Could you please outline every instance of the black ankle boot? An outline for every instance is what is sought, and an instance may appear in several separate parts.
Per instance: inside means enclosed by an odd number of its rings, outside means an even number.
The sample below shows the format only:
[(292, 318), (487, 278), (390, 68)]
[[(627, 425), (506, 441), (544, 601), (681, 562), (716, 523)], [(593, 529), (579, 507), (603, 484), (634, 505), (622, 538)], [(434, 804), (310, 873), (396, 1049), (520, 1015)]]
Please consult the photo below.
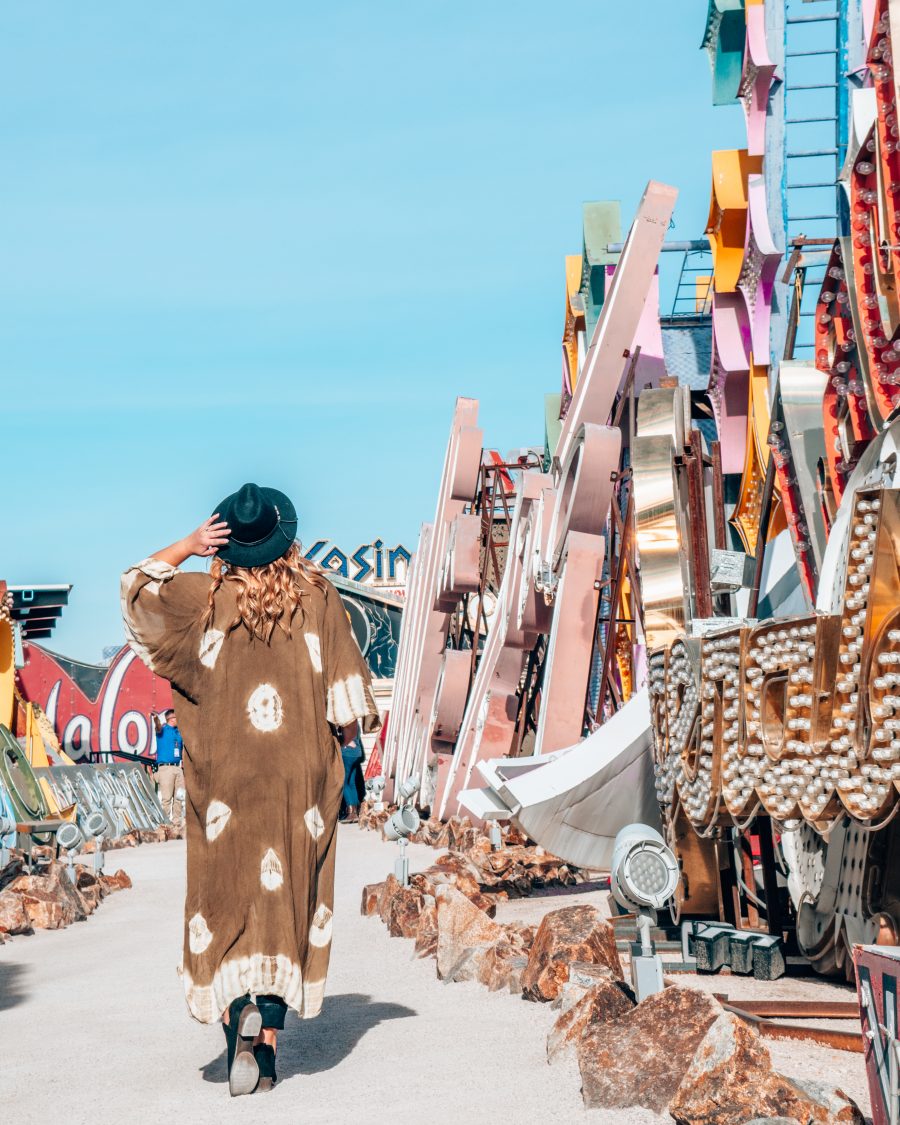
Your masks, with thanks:
[(252, 1093), (256, 1087), (259, 1073), (253, 1050), (253, 1040), (261, 1031), (261, 1017), (258, 1009), (249, 996), (245, 995), (236, 999), (229, 1007), (229, 1023), (223, 1026), (227, 1044), (229, 1088), (232, 1096)]
[(277, 1081), (277, 1077), (275, 1069), (275, 1050), (271, 1045), (261, 1044), (254, 1047), (254, 1052), (259, 1072), (259, 1081), (257, 1087), (257, 1092), (266, 1092), (272, 1090)]

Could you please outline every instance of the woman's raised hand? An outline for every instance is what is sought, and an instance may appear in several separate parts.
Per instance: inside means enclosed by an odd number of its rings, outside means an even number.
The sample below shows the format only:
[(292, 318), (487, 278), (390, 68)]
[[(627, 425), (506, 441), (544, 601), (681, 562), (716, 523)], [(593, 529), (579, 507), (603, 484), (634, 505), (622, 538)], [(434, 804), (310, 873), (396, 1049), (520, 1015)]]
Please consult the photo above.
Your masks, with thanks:
[(218, 520), (220, 514), (216, 513), (200, 525), (196, 530), (186, 537), (185, 546), (189, 549), (191, 554), (201, 557), (208, 557), (214, 555), (220, 547), (228, 543), (231, 532), (226, 522)]

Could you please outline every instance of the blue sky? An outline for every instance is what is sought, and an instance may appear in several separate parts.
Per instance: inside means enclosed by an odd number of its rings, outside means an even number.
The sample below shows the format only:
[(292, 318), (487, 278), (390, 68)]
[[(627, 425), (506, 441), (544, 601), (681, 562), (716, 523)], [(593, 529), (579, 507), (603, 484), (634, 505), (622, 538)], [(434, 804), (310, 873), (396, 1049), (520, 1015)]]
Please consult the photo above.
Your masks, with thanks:
[(414, 547), (419, 525), (431, 515), (455, 395), (478, 397), (487, 441), (503, 450), (543, 438), (542, 394), (559, 386), (565, 254), (580, 251), (582, 201), (617, 197), (630, 218), (649, 177), (673, 183), (681, 190), (673, 238), (700, 237), (708, 214), (710, 150), (744, 143), (739, 108), (712, 109), (707, 58), (699, 49), (707, 3), (652, 0), (630, 5), (574, 1), (561, 10), (542, 3), (331, 4), (195, 2), (147, 5), (50, 1), (6, 10), (0, 88), (4, 176), (0, 177), (0, 340), (6, 480), (0, 574), (12, 583), (73, 582), (76, 588), (50, 647), (88, 661), (122, 638), (116, 583), (123, 567), (189, 531), (226, 494), (248, 479), (279, 486), (295, 498), (305, 541), (327, 536), (349, 548), (378, 536)]

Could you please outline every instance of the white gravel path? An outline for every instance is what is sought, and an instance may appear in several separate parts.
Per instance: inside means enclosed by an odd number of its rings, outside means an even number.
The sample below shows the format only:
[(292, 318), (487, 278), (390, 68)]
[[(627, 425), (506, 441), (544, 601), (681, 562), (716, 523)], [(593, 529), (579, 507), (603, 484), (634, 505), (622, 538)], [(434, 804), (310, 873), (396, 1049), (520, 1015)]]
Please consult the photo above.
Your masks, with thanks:
[[(522, 1125), (583, 1121), (591, 1125), (650, 1125), (663, 1119), (644, 1111), (584, 1111), (574, 1059), (547, 1067), (544, 1042), (555, 1013), (512, 996), (490, 993), (476, 984), (443, 985), (436, 979), (433, 959), (412, 960), (412, 942), (390, 938), (382, 923), (359, 916), (360, 886), (385, 876), (397, 852), (371, 833), (340, 827), (334, 947), (325, 1009), (319, 1020), (301, 1023), (290, 1017), (279, 1048), (279, 1086), (270, 1094), (230, 1099), (225, 1082), (224, 1039), (220, 1027), (204, 1027), (189, 1019), (175, 968), (180, 956), (185, 851), (182, 841), (108, 853), (108, 870), (125, 867), (135, 887), (108, 898), (92, 918), (69, 929), (16, 938), (0, 947), (0, 1105), (17, 1125), (87, 1125), (284, 1122), (353, 1125), (361, 1120)], [(433, 850), (410, 848), (413, 868), (433, 863)]]

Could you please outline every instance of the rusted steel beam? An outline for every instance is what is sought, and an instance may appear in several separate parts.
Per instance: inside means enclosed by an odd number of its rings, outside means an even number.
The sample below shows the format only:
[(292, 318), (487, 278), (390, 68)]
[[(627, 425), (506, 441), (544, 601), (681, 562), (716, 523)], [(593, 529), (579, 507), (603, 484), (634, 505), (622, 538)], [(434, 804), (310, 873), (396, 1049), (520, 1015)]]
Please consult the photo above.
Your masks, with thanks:
[(760, 523), (757, 540), (755, 558), (753, 583), (751, 588), (746, 617), (752, 618), (756, 616), (759, 600), (762, 569), (770, 519), (775, 480), (775, 464), (774, 457), (770, 452), (766, 473), (760, 507)]
[(617, 527), (618, 552), (614, 580), (609, 595), (610, 616), (608, 621), (597, 706), (593, 714), (594, 722), (602, 714), (607, 691), (607, 686), (612, 670), (612, 659), (616, 647), (618, 623), (617, 618), (623, 578), (627, 564), (633, 509), (633, 490), (630, 490), (624, 522), (619, 526), (617, 504), (613, 503), (614, 521)]
[(766, 816), (759, 816), (756, 821), (766, 905), (767, 925), (769, 934), (782, 937), (784, 932), (784, 925), (781, 906), (780, 890), (777, 878), (773, 836), (771, 820)]
[(855, 1053), (864, 1053), (864, 1046), (861, 1032), (855, 1032), (783, 1024), (756, 1016), (738, 1006), (730, 1004), (723, 1004), (723, 1008), (756, 1027), (760, 1034), (766, 1037), (776, 1039), (812, 1040), (823, 1046)]
[(696, 611), (697, 618), (710, 618), (713, 614), (711, 590), (710, 559), (707, 530), (705, 496), (703, 484), (702, 441), (699, 431), (691, 430), (690, 452), (684, 456), (683, 461), (687, 477), (690, 515), (690, 531), (692, 542), (692, 560), (694, 564)]
[(714, 518), (714, 539), (716, 549), (725, 550), (727, 545), (726, 534), (724, 488), (721, 453), (721, 447), (719, 441), (713, 441), (710, 446), (710, 457), (712, 469), (712, 482)]
[(752, 1000), (738, 999), (730, 1001), (727, 993), (714, 993), (715, 998), (723, 1003), (729, 1003), (748, 1014), (763, 1018), (798, 1019), (859, 1019), (859, 1004), (855, 1001), (806, 1001)]

